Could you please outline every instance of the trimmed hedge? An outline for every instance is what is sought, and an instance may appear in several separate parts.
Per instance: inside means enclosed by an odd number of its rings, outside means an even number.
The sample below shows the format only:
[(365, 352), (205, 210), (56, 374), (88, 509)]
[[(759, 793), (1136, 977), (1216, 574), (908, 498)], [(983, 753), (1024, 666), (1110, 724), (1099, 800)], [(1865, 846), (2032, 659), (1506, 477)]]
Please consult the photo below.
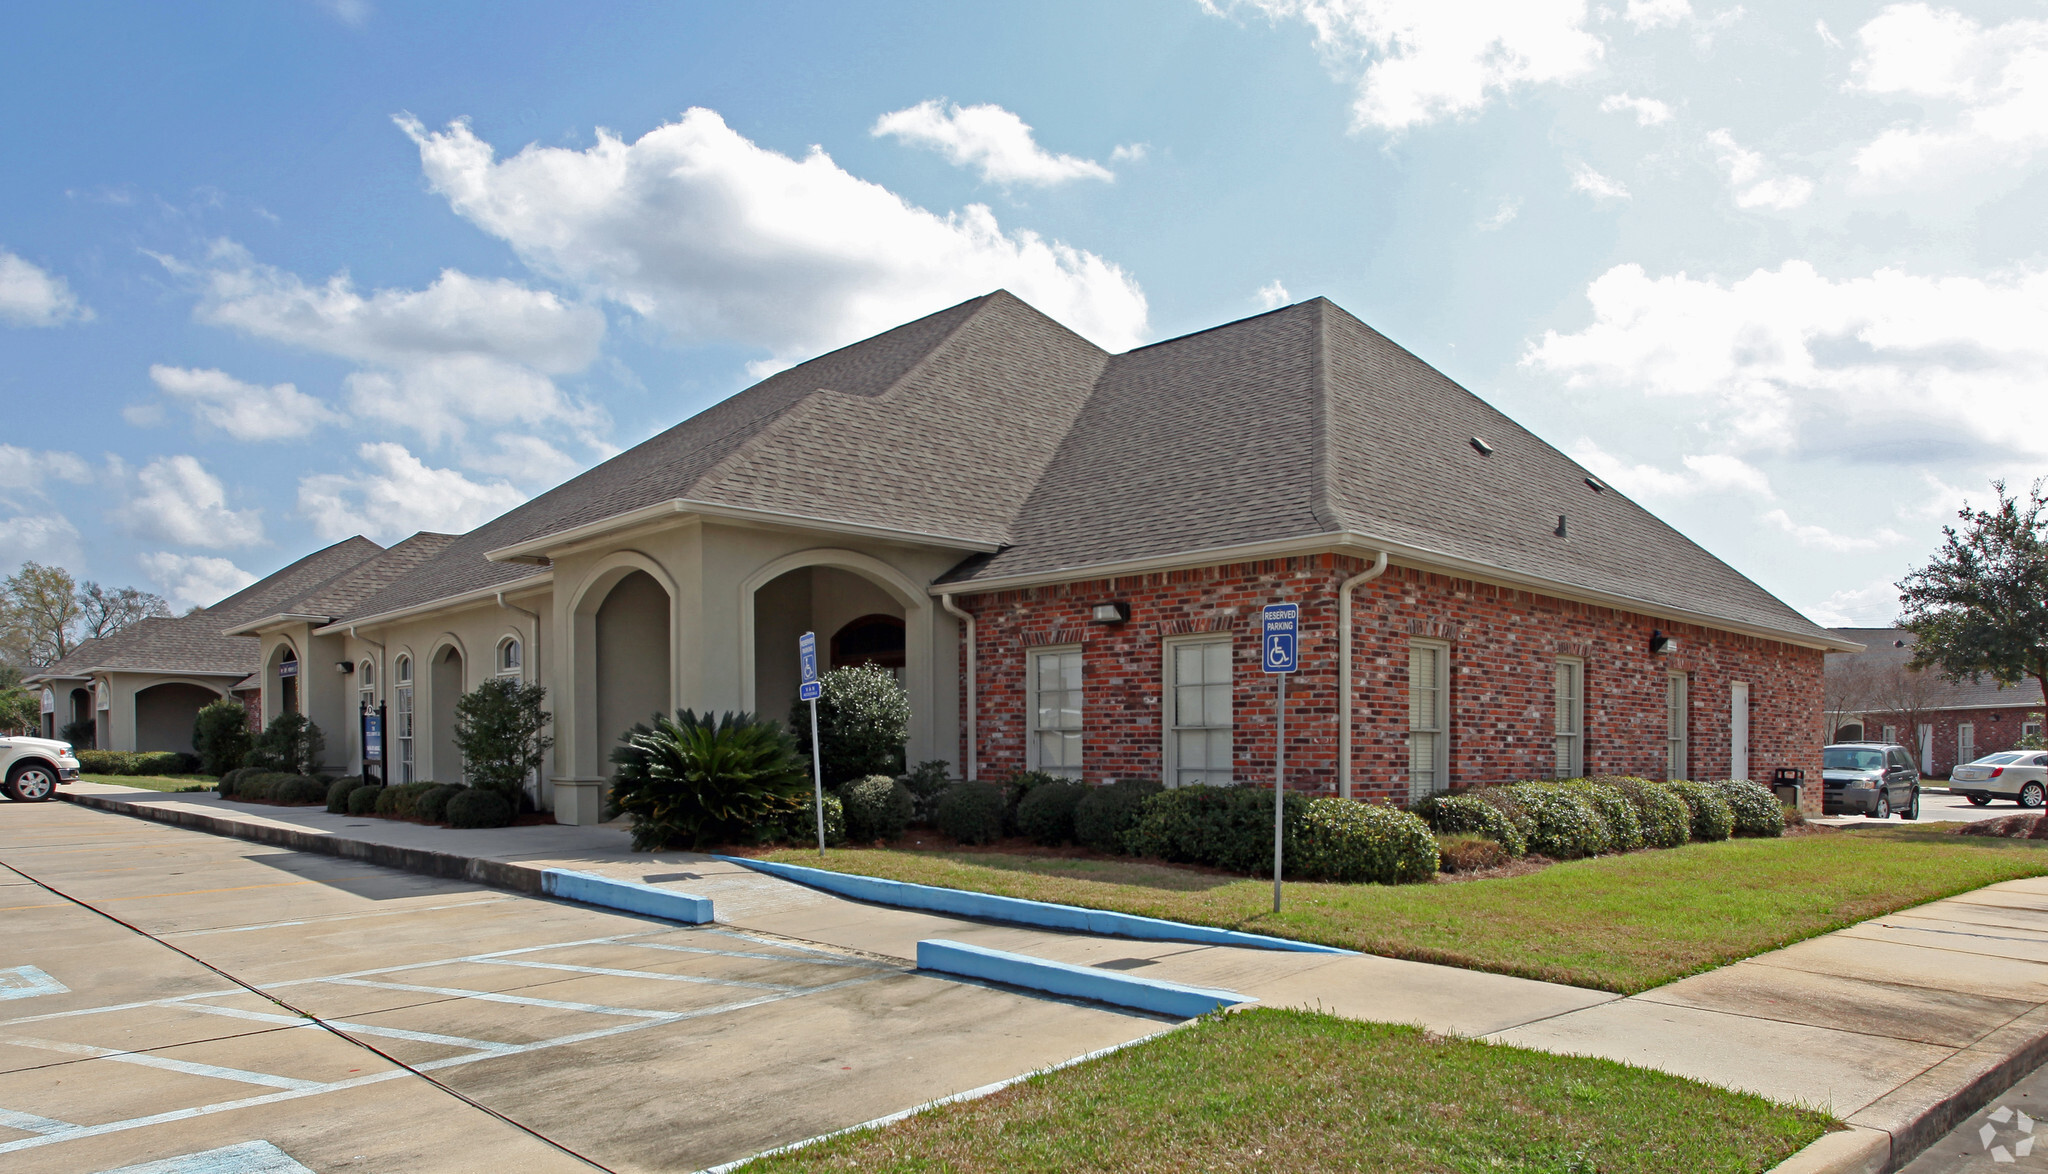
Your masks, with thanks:
[(1608, 851), (1613, 836), (1598, 812), (1585, 796), (1574, 790), (1554, 783), (1522, 782), (1505, 787), (1487, 789), (1504, 791), (1528, 821), (1526, 832), (1529, 852), (1561, 860), (1576, 859)]
[(1729, 803), (1713, 785), (1704, 783), (1680, 780), (1665, 784), (1686, 803), (1690, 813), (1689, 831), (1691, 840), (1707, 842), (1726, 840), (1732, 835), (1734, 824), (1734, 813)]
[(871, 775), (846, 784), (838, 789), (849, 839), (860, 843), (893, 840), (902, 836), (915, 812), (915, 795), (905, 783), (885, 775)]
[(307, 776), (290, 776), (272, 789), (272, 801), (280, 804), (293, 805), (304, 805), (323, 804), (327, 793), (327, 787), (315, 779)]
[(1527, 839), (1521, 827), (1500, 808), (1479, 793), (1449, 793), (1432, 796), (1414, 805), (1414, 812), (1426, 821), (1438, 836), (1473, 835), (1482, 837), (1494, 843), (1509, 856), (1521, 856), (1527, 852)]
[(1690, 840), (1691, 810), (1668, 784), (1631, 776), (1598, 776), (1586, 781), (1613, 787), (1620, 791), (1636, 809), (1644, 846), (1652, 848), (1670, 848), (1680, 846)]
[(1711, 784), (1731, 807), (1734, 834), (1739, 836), (1762, 837), (1776, 837), (1784, 835), (1784, 808), (1769, 788), (1750, 780), (1721, 780)]
[(153, 776), (194, 774), (198, 772), (201, 760), (195, 755), (178, 751), (134, 752), (88, 749), (74, 749), (74, 756), (79, 760), (82, 773), (122, 776)]
[(941, 795), (936, 805), (935, 820), (938, 830), (962, 844), (987, 844), (999, 839), (1003, 833), (1007, 805), (1003, 789), (977, 780), (954, 783)]
[(507, 799), (493, 791), (472, 787), (465, 787), (447, 802), (446, 816), (451, 826), (457, 828), (495, 828), (509, 825), (514, 817), (513, 807)]
[(1023, 834), (1019, 819), (1019, 810), (1023, 801), (1038, 788), (1048, 785), (1071, 781), (1065, 776), (1039, 771), (1023, 771), (1012, 775), (1002, 785), (1005, 800), (1004, 833), (1010, 835)]
[(384, 787), (374, 803), (373, 814), (385, 818), (408, 819), (415, 818), (417, 800), (428, 791), (434, 789), (438, 784), (428, 781), (415, 782)]
[(346, 814), (348, 797), (353, 790), (365, 785), (365, 781), (357, 776), (343, 776), (330, 784), (326, 796), (326, 811), (335, 814)]
[(1557, 784), (1578, 791), (1587, 798), (1606, 827), (1608, 841), (1605, 852), (1631, 852), (1643, 847), (1645, 839), (1640, 817), (1634, 803), (1621, 789), (1607, 782), (1591, 779), (1570, 779)]
[(926, 760), (899, 777), (912, 793), (915, 801), (913, 822), (930, 823), (933, 819), (938, 798), (952, 782), (949, 771), (950, 764), (945, 760)]
[(1089, 787), (1077, 804), (1073, 813), (1075, 839), (1083, 846), (1102, 853), (1129, 853), (1128, 834), (1136, 825), (1147, 799), (1164, 791), (1160, 781), (1144, 778), (1126, 778), (1104, 785)]
[[(802, 796), (798, 806), (783, 817), (780, 824), (781, 838), (792, 845), (815, 845), (817, 841), (817, 821), (814, 812), (813, 793), (807, 791)], [(846, 841), (846, 823), (843, 803), (837, 795), (827, 791), (824, 796), (825, 838), (827, 846), (836, 846)]]
[(347, 803), (348, 814), (355, 816), (373, 815), (380, 794), (385, 788), (380, 785), (368, 785), (356, 789), (350, 793)]
[(1075, 810), (1091, 789), (1084, 783), (1069, 779), (1062, 779), (1033, 788), (1019, 804), (1017, 816), (1018, 831), (1042, 846), (1059, 846), (1073, 841), (1075, 837)]
[[(1142, 813), (1127, 837), (1131, 849), (1136, 855), (1156, 857), (1170, 862), (1208, 865), (1248, 876), (1271, 871), (1274, 842), (1274, 798), (1268, 790), (1252, 787), (1192, 785), (1162, 791), (1146, 800)], [(1283, 798), (1283, 857), (1295, 856), (1292, 833), (1300, 826), (1301, 810), (1308, 800), (1291, 792)]]
[(432, 784), (428, 789), (419, 795), (414, 804), (415, 817), (427, 823), (443, 823), (447, 820), (446, 809), (450, 800), (465, 788), (460, 784)]
[(1285, 870), (1304, 879), (1348, 883), (1413, 883), (1427, 881), (1438, 870), (1439, 843), (1421, 818), (1397, 808), (1325, 796), (1302, 803)]

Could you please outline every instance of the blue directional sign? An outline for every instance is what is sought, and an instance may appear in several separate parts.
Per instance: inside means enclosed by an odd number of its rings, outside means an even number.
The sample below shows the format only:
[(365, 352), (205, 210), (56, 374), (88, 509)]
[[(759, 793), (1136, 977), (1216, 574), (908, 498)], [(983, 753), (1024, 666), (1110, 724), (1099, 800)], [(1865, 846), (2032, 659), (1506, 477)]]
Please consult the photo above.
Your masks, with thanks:
[(800, 637), (799, 644), (801, 677), (800, 690), (800, 700), (809, 701), (817, 700), (821, 694), (821, 685), (818, 676), (815, 633), (807, 632)]
[(1297, 603), (1269, 604), (1263, 608), (1261, 631), (1263, 672), (1270, 674), (1293, 673), (1297, 668), (1297, 637), (1299, 610)]
[(363, 724), (364, 756), (367, 761), (382, 761), (382, 742), (381, 719), (378, 714), (365, 714), (362, 719)]

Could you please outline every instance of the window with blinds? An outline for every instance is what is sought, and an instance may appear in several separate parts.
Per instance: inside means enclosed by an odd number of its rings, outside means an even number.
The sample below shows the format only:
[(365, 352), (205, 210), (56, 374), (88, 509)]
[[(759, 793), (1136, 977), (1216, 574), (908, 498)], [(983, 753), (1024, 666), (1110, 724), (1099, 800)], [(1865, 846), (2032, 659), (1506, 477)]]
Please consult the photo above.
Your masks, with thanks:
[(1078, 779), (1082, 774), (1082, 732), (1083, 710), (1082, 653), (1078, 648), (1039, 650), (1031, 653), (1032, 729), (1032, 769)]
[(1167, 669), (1170, 694), (1170, 727), (1168, 733), (1168, 786), (1199, 784), (1228, 785), (1234, 783), (1232, 642), (1227, 638), (1179, 641), (1169, 644)]
[(1583, 662), (1573, 658), (1560, 658), (1555, 665), (1554, 737), (1555, 741), (1553, 772), (1555, 778), (1575, 778), (1583, 775)]
[(1689, 748), (1688, 736), (1689, 718), (1688, 679), (1684, 673), (1670, 673), (1667, 678), (1667, 722), (1665, 779), (1678, 780), (1687, 779)]
[(1448, 789), (1449, 717), (1448, 645), (1430, 641), (1413, 641), (1410, 650), (1408, 683), (1409, 691), (1410, 751), (1409, 782), (1411, 802)]
[(401, 657), (397, 662), (393, 720), (397, 749), (398, 783), (414, 782), (414, 713), (412, 663), (409, 657)]

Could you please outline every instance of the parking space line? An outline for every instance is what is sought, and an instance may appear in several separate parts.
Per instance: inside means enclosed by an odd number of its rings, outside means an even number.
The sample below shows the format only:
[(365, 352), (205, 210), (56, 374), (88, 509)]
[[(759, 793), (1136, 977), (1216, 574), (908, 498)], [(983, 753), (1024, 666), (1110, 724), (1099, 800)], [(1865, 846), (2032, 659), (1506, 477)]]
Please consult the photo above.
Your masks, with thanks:
[(62, 1041), (7, 1036), (0, 1039), (3, 1044), (89, 1058), (101, 1059), (193, 1075), (277, 1088), (298, 1090), (317, 1087), (320, 1082), (310, 1081), (222, 1066), (173, 1059), (146, 1052), (124, 1051)]
[(593, 975), (599, 975), (778, 991), (807, 989), (796, 985), (710, 978), (700, 976), (605, 967), (543, 962), (525, 959), (488, 959), (480, 962), (487, 965), (528, 968)]
[(242, 1109), (279, 1103), (325, 1093), (345, 1090), (413, 1075), (402, 1067), (386, 1071), (302, 1089), (288, 1090), (229, 1101), (168, 1111), (141, 1117), (77, 1128), (0, 1144), (0, 1155), (56, 1143), (104, 1135)]
[[(483, 1052), (499, 1052), (515, 1045), (421, 1031), (386, 1027), (328, 1018), (324, 1022), (329, 1026), (355, 1033), (456, 1047)], [(319, 1024), (311, 1020), (291, 1016), (223, 1007), (194, 1002), (184, 1005), (191, 1010), (223, 1016), (290, 1027), (318, 1028)]]
[(851, 958), (818, 958), (772, 954), (761, 952), (724, 950), (650, 942), (625, 942), (620, 944), (630, 947), (686, 953), (795, 963), (805, 965), (816, 965), (871, 969), (903, 969), (883, 963)]
[(514, 897), (488, 897), (484, 899), (450, 904), (385, 910), (246, 925), (194, 930), (164, 932), (155, 936), (165, 939), (247, 932), (360, 919), (396, 916), (424, 912), (466, 908), (513, 901)]
[(498, 992), (482, 992), (466, 989), (380, 981), (358, 978), (333, 978), (319, 981), (345, 985), (443, 995), (447, 997), (609, 1015), (660, 1019), (673, 1013), (652, 1010), (610, 1007), (602, 1005), (505, 994)]
[(0, 1126), (26, 1132), (41, 1134), (50, 1134), (79, 1128), (74, 1124), (24, 1112), (0, 1108)]

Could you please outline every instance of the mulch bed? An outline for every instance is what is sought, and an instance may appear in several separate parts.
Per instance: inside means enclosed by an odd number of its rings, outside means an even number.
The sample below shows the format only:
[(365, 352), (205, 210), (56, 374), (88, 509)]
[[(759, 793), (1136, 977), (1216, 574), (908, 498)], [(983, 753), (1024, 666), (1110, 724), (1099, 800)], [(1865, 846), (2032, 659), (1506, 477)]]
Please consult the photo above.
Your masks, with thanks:
[(2037, 813), (2019, 813), (1992, 819), (1967, 823), (1953, 829), (1953, 834), (1963, 835), (2023, 839), (2048, 839), (2048, 829), (2042, 826), (2042, 815)]

